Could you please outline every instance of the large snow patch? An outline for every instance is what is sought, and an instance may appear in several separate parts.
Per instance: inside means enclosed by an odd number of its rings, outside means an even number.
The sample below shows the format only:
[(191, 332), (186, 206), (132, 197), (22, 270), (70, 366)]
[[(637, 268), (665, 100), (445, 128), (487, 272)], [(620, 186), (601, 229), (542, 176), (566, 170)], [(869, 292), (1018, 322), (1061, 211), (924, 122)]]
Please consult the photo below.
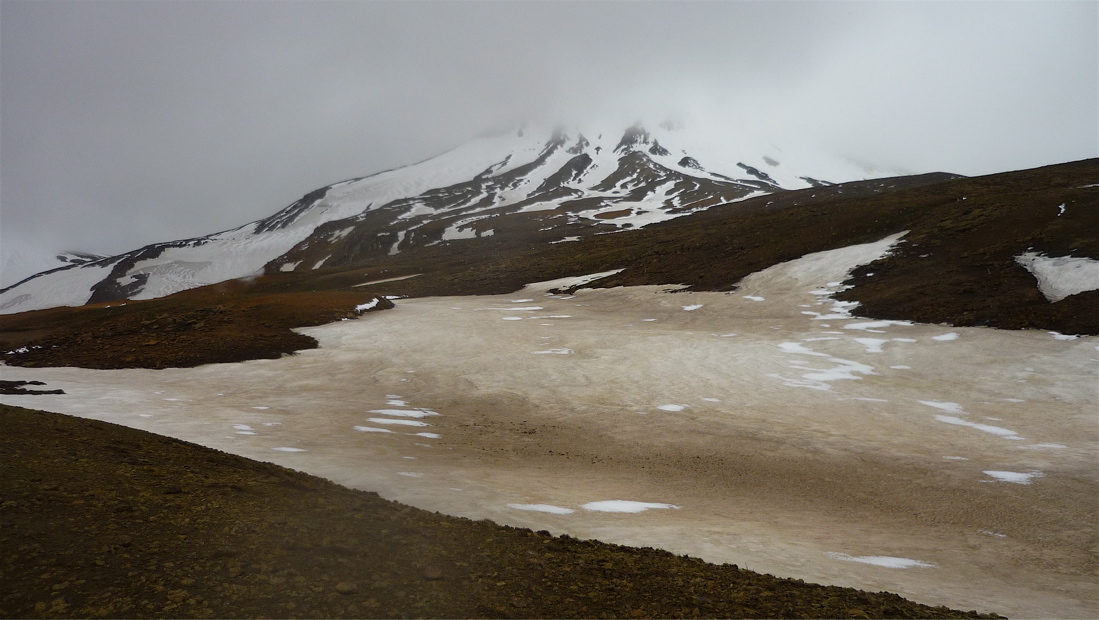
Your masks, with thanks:
[(1041, 256), (1034, 252), (1028, 252), (1016, 257), (1016, 262), (1025, 268), (1036, 278), (1039, 289), (1050, 302), (1056, 302), (1072, 295), (1091, 290), (1099, 289), (1099, 260), (1067, 256), (1063, 257), (1053, 257)]

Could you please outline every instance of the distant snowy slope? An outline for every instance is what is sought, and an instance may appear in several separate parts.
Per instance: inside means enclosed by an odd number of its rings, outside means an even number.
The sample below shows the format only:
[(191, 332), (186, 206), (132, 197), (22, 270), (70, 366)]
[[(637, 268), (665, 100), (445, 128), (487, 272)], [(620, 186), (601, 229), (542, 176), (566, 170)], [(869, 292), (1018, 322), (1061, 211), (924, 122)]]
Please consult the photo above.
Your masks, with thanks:
[(766, 193), (860, 179), (875, 176), (841, 159), (750, 140), (712, 143), (666, 127), (652, 132), (638, 124), (621, 132), (595, 129), (566, 131), (532, 126), (501, 135), (478, 138), (424, 162), (316, 189), (271, 216), (234, 229), (202, 237), (155, 244), (112, 257), (80, 257), (84, 261), (39, 274), (0, 291), (0, 314), (121, 299), (151, 299), (200, 286), (272, 271), (290, 271), (351, 264), (428, 245), (492, 235), (495, 231), (484, 220), (504, 216), (545, 220), (542, 231), (561, 230), (559, 238), (639, 227)]

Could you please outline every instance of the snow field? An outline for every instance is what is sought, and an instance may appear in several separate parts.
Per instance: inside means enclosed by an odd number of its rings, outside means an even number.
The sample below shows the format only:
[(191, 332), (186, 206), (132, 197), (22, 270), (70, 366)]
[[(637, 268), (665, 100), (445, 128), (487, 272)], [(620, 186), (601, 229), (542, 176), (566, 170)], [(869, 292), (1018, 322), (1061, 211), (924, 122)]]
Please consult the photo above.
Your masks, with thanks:
[[(878, 515), (856, 501), (841, 515), (824, 503), (798, 512), (701, 482), (693, 468), (651, 477), (648, 468), (589, 464), (586, 449), (675, 456), (674, 446), (736, 461), (784, 446), (809, 446), (797, 459), (840, 459), (863, 476), (898, 462), (890, 486), (915, 495), (927, 488), (979, 498), (989, 493), (1005, 502), (1087, 480), (1098, 451), (1089, 433), (1096, 404), (1096, 338), (1059, 340), (1042, 333), (955, 327), (951, 341), (941, 326), (858, 318), (858, 309), (829, 300), (853, 264), (823, 252), (745, 278), (735, 296), (718, 293), (668, 294), (660, 287), (581, 290), (574, 296), (547, 295), (557, 284), (537, 283), (509, 296), (402, 300), (395, 309), (354, 321), (301, 330), (319, 339), (321, 348), (282, 359), (157, 372), (30, 369), (27, 378), (55, 382), (72, 396), (4, 397), (2, 401), (99, 416), (312, 472), (426, 508), (522, 526), (671, 550), (790, 576), (899, 592), (925, 600), (1032, 616), (1043, 610), (1087, 609), (1089, 594), (1049, 566), (1080, 567), (1080, 546), (1050, 538), (1042, 522), (1026, 522), (1025, 515), (955, 514), (931, 502), (920, 509), (944, 516), (941, 527), (925, 528), (901, 515)], [(1040, 544), (1052, 562), (1022, 566), (1009, 560), (1000, 538), (980, 531), (1006, 533), (1017, 550)], [(588, 505), (625, 508), (622, 497), (663, 503), (638, 513), (593, 511)], [(869, 491), (858, 476), (835, 482), (837, 498)], [(1059, 531), (1074, 531), (1088, 515), (1049, 514)], [(224, 437), (234, 424), (246, 425), (257, 435)], [(162, 395), (134, 392), (134, 385), (161, 386)], [(702, 304), (704, 311), (684, 312), (683, 306)], [(501, 314), (518, 317), (504, 327)], [(869, 254), (846, 248), (839, 255)]]

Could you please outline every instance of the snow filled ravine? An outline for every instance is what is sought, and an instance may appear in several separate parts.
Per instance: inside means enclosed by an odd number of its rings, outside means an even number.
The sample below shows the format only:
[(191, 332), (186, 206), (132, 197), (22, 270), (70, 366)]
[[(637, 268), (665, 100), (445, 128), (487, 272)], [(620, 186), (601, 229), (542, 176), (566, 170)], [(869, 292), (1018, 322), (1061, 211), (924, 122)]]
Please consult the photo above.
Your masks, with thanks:
[(1099, 610), (1095, 582), (1099, 338), (872, 320), (832, 297), (851, 268), (880, 256), (900, 235), (875, 243), (815, 254), (751, 275), (732, 293), (687, 293), (670, 286), (580, 290), (574, 295), (549, 294), (561, 281), (535, 284), (504, 296), (403, 299), (391, 310), (306, 330), (322, 347), (280, 359), (165, 370), (4, 369), (5, 379), (43, 381), (66, 395), (0, 396), (1, 402), (120, 423), (297, 469), (430, 510), (631, 545), (652, 546), (787, 577), (899, 593), (917, 601), (1026, 617), (1094, 617)]

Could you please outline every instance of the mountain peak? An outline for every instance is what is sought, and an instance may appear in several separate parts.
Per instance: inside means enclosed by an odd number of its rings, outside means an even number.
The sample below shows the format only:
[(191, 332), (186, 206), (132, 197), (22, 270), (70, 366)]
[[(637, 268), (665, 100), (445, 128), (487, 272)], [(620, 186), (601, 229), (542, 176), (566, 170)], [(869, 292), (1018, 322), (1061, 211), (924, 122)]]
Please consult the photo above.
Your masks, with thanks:
[(617, 153), (623, 153), (644, 144), (649, 144), (651, 140), (651, 135), (644, 127), (640, 120), (626, 130), (618, 144), (614, 150)]
[(531, 124), (481, 136), (440, 155), (412, 165), (349, 180), (312, 190), (273, 215), (228, 231), (197, 238), (156, 244), (108, 258), (72, 253), (60, 255), (66, 266), (34, 276), (0, 292), (0, 313), (127, 298), (152, 299), (198, 286), (265, 273), (300, 271), (369, 264), (403, 252), (491, 237), (491, 243), (552, 243), (636, 228), (766, 194), (834, 182), (865, 178), (864, 172), (815, 153), (799, 159), (797, 149), (782, 150), (782, 166), (767, 154), (774, 148), (739, 140), (704, 140), (674, 124), (663, 123), (653, 135), (640, 120), (619, 133), (605, 125), (580, 129)]

